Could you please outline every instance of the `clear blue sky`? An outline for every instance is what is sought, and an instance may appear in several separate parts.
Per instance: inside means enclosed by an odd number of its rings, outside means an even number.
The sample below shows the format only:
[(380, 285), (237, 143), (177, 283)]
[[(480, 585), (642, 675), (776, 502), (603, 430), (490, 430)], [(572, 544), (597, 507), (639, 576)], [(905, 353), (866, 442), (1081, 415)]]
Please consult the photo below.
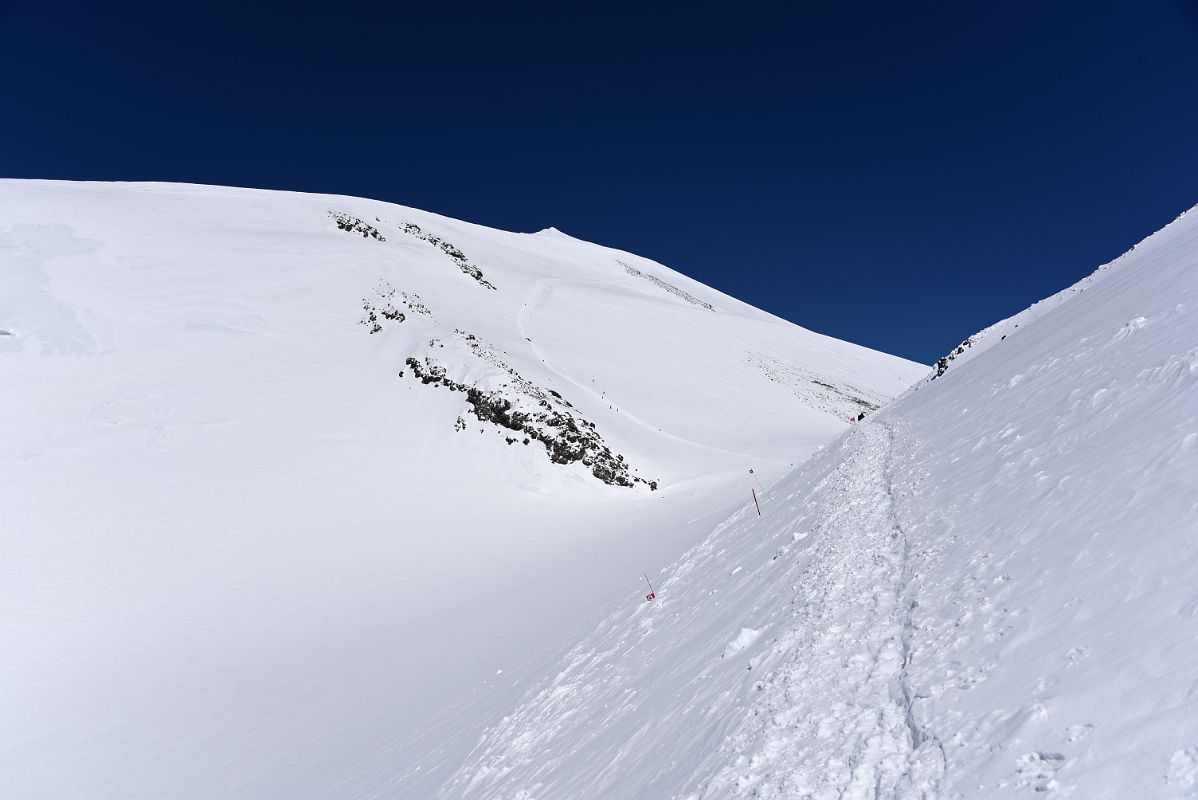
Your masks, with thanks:
[(929, 363), (966, 335), (1067, 285), (1198, 202), (1198, 4), (1191, 2), (820, 3), (692, 3), (652, 8), (611, 3), (479, 4), (328, 3), (67, 3), (0, 0), (0, 174), (7, 177), (181, 181), (352, 194), (394, 201), (501, 228), (530, 231), (553, 225), (575, 236), (643, 254), (806, 327)]

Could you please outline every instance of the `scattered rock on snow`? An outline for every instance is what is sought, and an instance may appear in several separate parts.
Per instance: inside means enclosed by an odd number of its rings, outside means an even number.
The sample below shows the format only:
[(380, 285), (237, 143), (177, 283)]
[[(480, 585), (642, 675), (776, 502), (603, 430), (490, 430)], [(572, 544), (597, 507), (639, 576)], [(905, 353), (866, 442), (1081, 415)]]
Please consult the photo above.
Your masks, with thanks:
[(697, 298), (678, 287), (652, 275), (643, 272), (621, 261), (617, 261), (626, 271), (630, 275), (644, 279), (679, 297), (689, 303), (700, 306), (714, 312), (715, 308), (711, 304)]
[(384, 236), (375, 227), (363, 222), (363, 221), (346, 213), (329, 211), (329, 213), (333, 218), (338, 228), (346, 232), (353, 233), (359, 233), (365, 238), (372, 238), (378, 241), (382, 242), (386, 241)]

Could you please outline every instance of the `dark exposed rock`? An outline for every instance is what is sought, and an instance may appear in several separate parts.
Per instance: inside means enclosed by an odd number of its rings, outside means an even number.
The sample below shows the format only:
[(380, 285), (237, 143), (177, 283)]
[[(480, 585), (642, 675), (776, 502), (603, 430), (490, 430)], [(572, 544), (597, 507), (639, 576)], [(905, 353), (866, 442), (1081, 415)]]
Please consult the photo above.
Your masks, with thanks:
[[(497, 350), (473, 334), (455, 328), (453, 335), (477, 357), (505, 373), (510, 380), (497, 389), (486, 390), (450, 379), (446, 367), (427, 358), (407, 357), (405, 364), (422, 384), (464, 393), (469, 412), (480, 421), (521, 435), (504, 437), (509, 445), (519, 442), (527, 446), (533, 439), (541, 442), (553, 464), (583, 463), (595, 478), (611, 485), (630, 486), (640, 483), (657, 490), (657, 481), (646, 480), (633, 474), (623, 455), (613, 453), (598, 432), (594, 423), (580, 417), (571, 404), (557, 391), (536, 386), (517, 372)], [(383, 331), (382, 320), (402, 322), (407, 318), (394, 304), (396, 292), (385, 280), (375, 289), (376, 299), (363, 299), (364, 316), (360, 323), (369, 326), (371, 334)], [(404, 305), (412, 312), (430, 315), (418, 296), (400, 293)], [(429, 348), (445, 349), (444, 341), (435, 338), (428, 340)], [(454, 425), (455, 432), (466, 430), (466, 420), (459, 416)], [(407, 370), (399, 370), (399, 376), (404, 377)], [(514, 397), (523, 407), (513, 403)]]
[(386, 241), (384, 236), (374, 227), (353, 216), (339, 212), (329, 212), (339, 229), (351, 233), (359, 233), (365, 238), (372, 238), (378, 241), (382, 242)]
[(963, 353), (975, 343), (973, 337), (969, 337), (951, 352), (937, 361), (935, 367), (935, 372), (928, 380), (934, 380), (942, 375), (948, 370), (950, 363)]
[(401, 295), (403, 303), (407, 306), (410, 311), (425, 316), (432, 316), (432, 312), (428, 308), (422, 301), (419, 295), (402, 292)]
[(406, 319), (405, 315), (394, 306), (392, 299), (395, 295), (395, 290), (383, 281), (375, 290), (376, 296), (374, 300), (363, 298), (364, 317), (358, 323), (368, 326), (372, 335), (383, 330), (380, 318), (401, 323)]
[[(463, 392), (470, 412), (480, 421), (523, 434), (523, 444), (536, 440), (543, 444), (551, 461), (558, 464), (583, 463), (595, 478), (611, 485), (629, 486), (641, 483), (656, 491), (657, 483), (632, 474), (623, 456), (613, 453), (597, 432), (593, 423), (576, 418), (573, 413), (537, 403), (538, 411), (526, 411), (515, 407), (510, 399), (498, 390), (485, 390), (449, 379), (446, 368), (426, 358), (422, 361), (410, 356), (405, 362), (415, 377), (423, 383)], [(531, 385), (512, 370), (518, 384)], [(504, 437), (510, 445), (521, 438)]]
[[(387, 281), (381, 281), (375, 289), (375, 299), (363, 298), (364, 317), (358, 323), (369, 326), (371, 335), (384, 330), (379, 318), (401, 323), (405, 321), (406, 315), (396, 307), (394, 302), (397, 292)], [(415, 313), (431, 317), (431, 312), (420, 300), (418, 295), (400, 292), (400, 303)]]
[(462, 272), (472, 278), (485, 288), (494, 289), (497, 288), (484, 278), (482, 270), (470, 262), (462, 251), (450, 243), (445, 241), (434, 235), (426, 233), (418, 226), (412, 223), (404, 223), (400, 228), (406, 233), (431, 244), (439, 249), (457, 265)]

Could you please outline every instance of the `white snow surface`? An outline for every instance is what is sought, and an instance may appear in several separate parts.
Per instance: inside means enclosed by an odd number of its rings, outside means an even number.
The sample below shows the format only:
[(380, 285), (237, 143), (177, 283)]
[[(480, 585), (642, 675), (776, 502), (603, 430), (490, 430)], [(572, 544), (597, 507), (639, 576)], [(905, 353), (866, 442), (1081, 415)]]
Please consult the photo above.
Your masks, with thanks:
[[(774, 525), (811, 470), (767, 495), (765, 519), (736, 518), (671, 572), (660, 571), (750, 497), (750, 467), (766, 487), (841, 434), (862, 404), (883, 405), (927, 373), (925, 367), (807, 331), (750, 307), (644, 258), (580, 241), (552, 229), (534, 235), (502, 232), (387, 203), (352, 198), (185, 185), (79, 183), (0, 180), (0, 618), (0, 798), (431, 797), (435, 795), (656, 797), (695, 789), (698, 774), (763, 781), (762, 770), (718, 762), (719, 743), (755, 753), (767, 734), (742, 727), (749, 663), (780, 646), (780, 617), (797, 594), (762, 593), (761, 541), (780, 552)], [(551, 464), (544, 444), (470, 415), (465, 393), (417, 381), (405, 358), (443, 366), (447, 381), (506, 393), (516, 411), (573, 415), (648, 485), (610, 486), (580, 463)], [(835, 541), (813, 522), (772, 569), (805, 592), (797, 566)], [(603, 627), (542, 693), (529, 689), (587, 629)], [(891, 464), (880, 424), (851, 439), (869, 464)], [(1141, 309), (1149, 323), (1116, 348), (1141, 347), (1175, 325)], [(659, 602), (643, 606), (642, 572), (667, 577)], [(864, 477), (852, 484), (886, 525), (877, 486)], [(1152, 380), (1174, 387), (1187, 367), (1177, 361)], [(907, 613), (878, 606), (876, 617), (901, 630)], [(482, 731), (528, 698), (470, 757)], [(899, 770), (901, 736), (877, 745)], [(1087, 638), (1083, 672), (1108, 654)], [(1174, 771), (1184, 780), (1194, 761), (1179, 744)], [(1091, 485), (1078, 473), (1069, 491), (1081, 498)], [(908, 585), (879, 566), (898, 598)], [(783, 749), (772, 755), (778, 767), (801, 759)], [(907, 563), (877, 542), (878, 559)], [(651, 762), (665, 748), (675, 748), (675, 761)], [(850, 629), (820, 635), (854, 642)], [(1125, 402), (1113, 388), (1103, 408)]]
[(532, 800), (599, 798), (1076, 798), (1198, 798), (1198, 214), (1191, 212), (1070, 289), (974, 338), (980, 343), (936, 381), (922, 383), (763, 493), (761, 516), (749, 505), (661, 573), (656, 601), (636, 603), (634, 579), (612, 613), (530, 689), (522, 702), (494, 723), (439, 797)]

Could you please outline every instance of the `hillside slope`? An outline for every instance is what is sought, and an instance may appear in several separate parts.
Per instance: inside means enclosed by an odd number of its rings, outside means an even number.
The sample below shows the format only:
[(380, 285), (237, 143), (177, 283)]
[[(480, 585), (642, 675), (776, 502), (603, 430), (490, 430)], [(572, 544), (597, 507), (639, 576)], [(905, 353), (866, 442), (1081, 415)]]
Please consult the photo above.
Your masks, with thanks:
[(440, 796), (542, 800), (618, 797), (697, 798), (779, 798), (1198, 797), (1198, 447), (1198, 214), (1189, 213), (1068, 291), (981, 335), (967, 356), (848, 433), (765, 493), (762, 517), (743, 509), (665, 571), (655, 602), (622, 605), (492, 727)]
[(570, 637), (601, 618), (599, 599), (693, 545), (728, 506), (749, 500), (749, 469), (772, 481), (845, 429), (850, 413), (887, 402), (927, 372), (923, 367), (798, 328), (634, 255), (578, 241), (556, 231), (512, 234), (367, 199), (198, 186), (0, 181), (0, 504), (0, 692), (0, 796), (29, 798), (429, 796), (467, 752), (493, 710), (511, 705)]

